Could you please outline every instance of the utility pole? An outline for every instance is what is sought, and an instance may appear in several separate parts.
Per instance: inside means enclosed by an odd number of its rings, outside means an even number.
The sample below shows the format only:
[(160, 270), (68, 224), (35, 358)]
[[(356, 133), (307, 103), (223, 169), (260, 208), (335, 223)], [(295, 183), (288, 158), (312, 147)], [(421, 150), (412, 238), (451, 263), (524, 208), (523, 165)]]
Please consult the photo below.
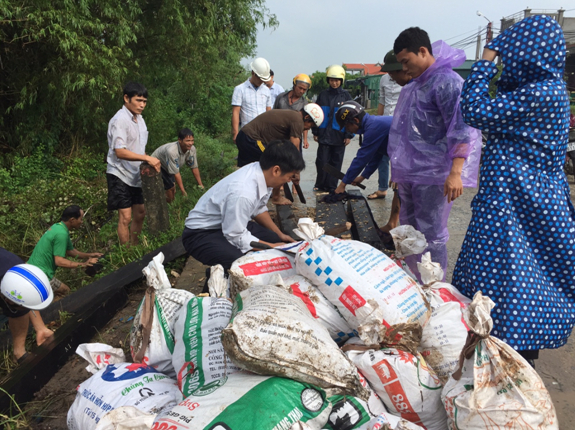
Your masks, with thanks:
[(480, 26), (478, 32), (477, 36), (477, 40), (476, 55), (475, 60), (479, 60), (480, 56), (481, 44), (481, 28)]
[(486, 39), (486, 44), (490, 43), (492, 41), (493, 35), (492, 26), (492, 22), (488, 22), (487, 28)]

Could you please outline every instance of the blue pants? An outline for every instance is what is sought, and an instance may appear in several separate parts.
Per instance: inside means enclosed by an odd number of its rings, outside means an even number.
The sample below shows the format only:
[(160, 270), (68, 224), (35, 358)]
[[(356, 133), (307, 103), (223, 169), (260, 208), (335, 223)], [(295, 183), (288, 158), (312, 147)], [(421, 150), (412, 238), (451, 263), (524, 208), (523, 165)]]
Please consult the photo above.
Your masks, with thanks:
[(379, 179), (378, 180), (378, 191), (387, 191), (389, 187), (389, 164), (390, 160), (388, 156), (384, 154), (378, 168)]

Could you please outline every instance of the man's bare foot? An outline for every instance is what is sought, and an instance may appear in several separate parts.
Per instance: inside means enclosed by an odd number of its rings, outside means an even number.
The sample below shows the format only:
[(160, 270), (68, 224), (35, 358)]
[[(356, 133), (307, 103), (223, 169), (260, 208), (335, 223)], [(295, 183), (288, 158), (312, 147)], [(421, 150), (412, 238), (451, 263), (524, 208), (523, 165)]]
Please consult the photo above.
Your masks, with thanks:
[(55, 302), (61, 299), (69, 294), (70, 290), (71, 289), (67, 286), (63, 284), (58, 288), (58, 289), (54, 291), (54, 302)]
[(389, 223), (384, 226), (380, 228), (381, 231), (387, 233), (391, 232), (390, 231), (398, 226), (397, 224)]
[(292, 203), (291, 201), (284, 197), (280, 197), (276, 199), (272, 199), (272, 204), (279, 205), (291, 205)]
[(47, 328), (46, 328), (37, 333), (36, 336), (37, 345), (41, 345), (42, 344), (48, 339), (54, 335), (53, 331)]

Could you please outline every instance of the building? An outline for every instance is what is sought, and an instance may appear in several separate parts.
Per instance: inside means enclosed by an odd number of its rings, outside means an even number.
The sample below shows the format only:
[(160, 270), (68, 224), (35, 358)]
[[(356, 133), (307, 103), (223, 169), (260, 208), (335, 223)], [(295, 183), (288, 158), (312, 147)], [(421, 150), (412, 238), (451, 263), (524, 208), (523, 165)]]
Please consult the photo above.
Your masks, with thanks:
[(380, 69), (382, 65), (378, 63), (374, 64), (369, 64), (359, 63), (361, 64), (353, 63), (343, 63), (343, 67), (346, 69), (346, 73), (353, 75), (361, 76), (376, 75), (382, 75), (383, 73)]

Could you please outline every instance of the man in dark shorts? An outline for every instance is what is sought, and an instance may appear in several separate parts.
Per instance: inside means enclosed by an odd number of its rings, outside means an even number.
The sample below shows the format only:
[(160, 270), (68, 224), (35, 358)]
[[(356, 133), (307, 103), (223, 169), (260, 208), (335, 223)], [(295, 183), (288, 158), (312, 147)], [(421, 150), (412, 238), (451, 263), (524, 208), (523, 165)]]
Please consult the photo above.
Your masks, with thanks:
[(123, 93), (124, 105), (109, 122), (107, 135), (109, 147), (107, 158), (108, 211), (118, 210), (119, 215), (118, 228), (118, 236), (121, 244), (129, 243), (137, 244), (139, 235), (142, 229), (145, 213), (144, 202), (141, 187), (141, 180), (139, 170), (141, 162), (146, 162), (160, 172), (160, 162), (156, 157), (147, 156), (145, 152), (148, 136), (147, 128), (144, 120), (141, 115), (147, 103), (147, 89), (139, 83), (128, 83), (124, 88)]
[(165, 144), (156, 149), (151, 155), (161, 161), (161, 171), (167, 202), (170, 203), (175, 199), (175, 184), (177, 183), (183, 195), (187, 196), (180, 173), (180, 167), (185, 165), (189, 166), (200, 188), (204, 188), (201, 179), (197, 159), (196, 148), (194, 144), (194, 135), (191, 129), (185, 128), (180, 130), (177, 141)]
[(198, 261), (209, 266), (220, 264), (227, 270), (235, 260), (251, 249), (251, 242), (262, 242), (273, 247), (295, 240), (282, 233), (272, 220), (268, 212), (267, 203), (273, 188), (277, 188), (294, 179), (305, 166), (299, 150), (287, 140), (271, 142), (261, 156), (259, 161), (244, 166), (221, 180), (204, 194), (190, 212), (185, 222), (185, 227), (182, 237), (182, 241), (187, 252)]
[[(313, 103), (308, 103), (299, 112), (285, 109), (275, 109), (261, 114), (241, 129), (236, 138), (236, 144), (238, 148), (238, 167), (242, 167), (250, 163), (258, 161), (269, 143), (275, 140), (290, 140), (299, 151), (302, 134), (323, 121), (323, 112), (319, 106)], [(290, 201), (280, 196), (280, 190), (278, 186), (272, 193), (272, 203), (279, 205), (290, 205)]]
[[(45, 292), (46, 299), (26, 304), (26, 299), (31, 298), (26, 294), (31, 290), (36, 291), (37, 287), (30, 284), (29, 279), (35, 279), (34, 275), (44, 278), (42, 285), (49, 289), (49, 280), (38, 268), (31, 272), (32, 277), (12, 277), (11, 281), (5, 276), (9, 270), (24, 263), (18, 256), (0, 247), (0, 282), (1, 286), (0, 305), (3, 314), (7, 317), (13, 341), (13, 354), (16, 361), (20, 364), (27, 356), (25, 344), (29, 326), (31, 322), (36, 332), (36, 341), (39, 346), (54, 334), (46, 327), (38, 310), (49, 305), (53, 298), (51, 290)], [(9, 299), (13, 293), (25, 298), (20, 305)], [(25, 265), (22, 272), (25, 276), (28, 268), (32, 265)], [(31, 311), (25, 305), (30, 305), (37, 311)], [(15, 283), (14, 278), (21, 280)]]

